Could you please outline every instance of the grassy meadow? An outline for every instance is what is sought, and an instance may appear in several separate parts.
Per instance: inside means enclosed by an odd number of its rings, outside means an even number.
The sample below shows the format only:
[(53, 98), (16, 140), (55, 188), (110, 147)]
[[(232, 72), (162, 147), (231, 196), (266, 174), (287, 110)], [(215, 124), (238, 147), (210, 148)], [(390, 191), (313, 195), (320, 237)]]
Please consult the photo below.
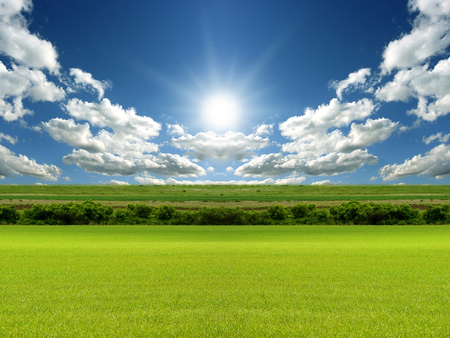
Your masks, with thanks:
[(190, 337), (194, 336), (229, 337), (279, 336), (314, 337), (384, 336), (399, 337), (444, 337), (450, 334), (450, 227), (446, 226), (229, 226), (225, 227), (199, 226), (132, 226), (0, 226), (0, 331), (4, 337), (81, 336), (104, 337)]
[(13, 200), (16, 204), (19, 200), (26, 201), (34, 200), (45, 201), (81, 201), (85, 200), (104, 201), (146, 201), (183, 202), (196, 201), (202, 203), (225, 203), (249, 201), (258, 202), (303, 201), (347, 201), (351, 200), (368, 201), (385, 201), (408, 200), (416, 202), (423, 201), (438, 201), (446, 204), (450, 198), (450, 186), (446, 185), (419, 186), (367, 185), (363, 186), (357, 185), (339, 185), (331, 186), (293, 185), (281, 186), (273, 185), (255, 186), (232, 185), (170, 186), (142, 186), (138, 185), (122, 186), (99, 186), (61, 185), (35, 186), (24, 186), (0, 185), (0, 198), (4, 203)]

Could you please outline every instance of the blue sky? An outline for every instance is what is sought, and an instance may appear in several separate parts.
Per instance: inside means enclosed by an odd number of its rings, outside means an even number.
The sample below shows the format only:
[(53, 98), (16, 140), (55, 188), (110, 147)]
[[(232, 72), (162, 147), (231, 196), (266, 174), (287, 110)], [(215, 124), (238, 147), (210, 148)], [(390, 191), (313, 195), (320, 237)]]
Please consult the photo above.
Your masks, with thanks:
[(396, 0), (296, 1), (292, 0), (154, 1), (59, 1), (0, 0), (0, 184), (393, 184), (450, 184), (450, 0)]

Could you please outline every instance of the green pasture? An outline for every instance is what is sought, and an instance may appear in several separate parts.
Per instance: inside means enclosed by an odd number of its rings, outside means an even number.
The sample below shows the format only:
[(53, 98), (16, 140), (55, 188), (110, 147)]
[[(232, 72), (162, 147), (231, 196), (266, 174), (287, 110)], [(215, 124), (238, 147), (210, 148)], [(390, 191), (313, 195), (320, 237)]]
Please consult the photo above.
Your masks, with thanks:
[(61, 185), (35, 186), (24, 186), (0, 185), (0, 200), (44, 200), (81, 201), (85, 200), (106, 201), (169, 201), (173, 202), (194, 201), (215, 202), (256, 201), (342, 201), (357, 200), (364, 201), (369, 200), (373, 201), (382, 200), (422, 200), (427, 199), (446, 200), (450, 199), (450, 186), (446, 185), (418, 186), (367, 185), (340, 185), (332, 186), (290, 185), (286, 186), (268, 185), (261, 186), (227, 185), (175, 186), (146, 186), (142, 185), (118, 186), (99, 186)]
[(383, 227), (361, 226), (229, 226), (225, 227), (199, 226), (182, 227), (76, 226), (57, 227), (39, 226), (0, 226), (0, 330), (2, 337), (196, 337), (200, 336), (219, 337), (350, 337), (447, 337), (450, 332), (450, 226), (399, 226)]

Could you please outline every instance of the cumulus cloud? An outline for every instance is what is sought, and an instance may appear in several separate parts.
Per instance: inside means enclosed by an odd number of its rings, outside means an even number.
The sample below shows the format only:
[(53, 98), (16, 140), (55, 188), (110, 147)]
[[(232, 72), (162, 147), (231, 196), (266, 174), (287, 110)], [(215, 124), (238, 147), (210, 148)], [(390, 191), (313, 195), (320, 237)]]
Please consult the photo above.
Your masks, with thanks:
[(101, 152), (106, 150), (105, 145), (94, 138), (91, 133), (90, 128), (88, 123), (82, 124), (76, 124), (73, 119), (66, 120), (58, 118), (56, 118), (42, 124), (44, 130), (47, 131), (52, 138), (59, 142), (64, 142), (72, 146), (80, 149), (84, 149), (90, 152)]
[(167, 124), (168, 134), (171, 135), (184, 135), (185, 133), (185, 131), (183, 126), (178, 124)]
[(365, 148), (374, 143), (385, 141), (392, 133), (398, 129), (398, 123), (392, 121), (386, 118), (382, 118), (375, 120), (369, 119), (363, 124), (352, 124), (349, 136), (337, 142), (335, 148), (337, 151), (347, 153), (359, 149)]
[(332, 82), (331, 86), (336, 89), (336, 94), (339, 99), (342, 99), (342, 94), (351, 90), (356, 90), (362, 88), (366, 81), (366, 77), (371, 75), (371, 71), (369, 68), (363, 68), (356, 72), (349, 74), (348, 78), (342, 81), (336, 81)]
[(249, 177), (264, 177), (277, 176), (293, 172), (296, 168), (297, 164), (296, 158), (292, 155), (284, 156), (280, 153), (273, 153), (269, 154), (264, 154), (253, 159), (243, 165), (239, 167), (235, 170), (234, 174), (238, 176)]
[(310, 184), (312, 185), (335, 185), (336, 183), (329, 180), (321, 180), (323, 181), (317, 181)]
[(287, 185), (300, 184), (307, 178), (303, 177), (295, 177), (283, 179), (278, 179), (268, 178), (264, 180), (254, 180), (250, 181), (240, 180), (220, 181), (202, 180), (188, 181), (190, 180), (178, 180), (171, 178), (165, 180), (152, 177), (135, 177), (135, 180), (142, 184), (151, 185)]
[(193, 136), (189, 134), (183, 135), (178, 138), (172, 139), (171, 143), (175, 148), (190, 150), (188, 154), (194, 156), (199, 160), (203, 160), (207, 158), (222, 159), (233, 159), (243, 161), (246, 156), (253, 156), (252, 150), (261, 149), (270, 145), (270, 142), (268, 138), (263, 138), (256, 134), (244, 135), (243, 133), (230, 131), (223, 134), (217, 134), (211, 130), (207, 132), (201, 132)]
[(12, 69), (8, 70), (4, 64), (0, 60), (0, 115), (7, 121), (16, 121), (24, 116), (33, 114), (32, 110), (24, 109), (22, 99), (27, 98), (34, 102), (41, 101), (48, 101), (52, 102), (59, 101), (65, 98), (65, 91), (57, 86), (53, 83), (48, 81), (45, 75), (42, 71), (21, 66), (12, 65)]
[(353, 172), (366, 164), (373, 165), (377, 163), (377, 157), (367, 152), (367, 150), (356, 150), (350, 153), (339, 153), (335, 152), (326, 154), (315, 159), (305, 159), (298, 155), (290, 155), (284, 156), (280, 153), (276, 153), (259, 156), (246, 163), (235, 170), (235, 175), (246, 177), (265, 177), (276, 176), (296, 172), (312, 176), (319, 176), (326, 175), (331, 176), (349, 172)]
[(105, 130), (100, 130), (98, 134), (94, 137), (91, 132), (90, 127), (88, 123), (82, 124), (78, 124), (72, 119), (67, 120), (55, 118), (47, 122), (42, 123), (42, 127), (51, 137), (57, 141), (66, 143), (76, 148), (85, 150), (92, 153), (107, 152), (117, 154), (126, 158), (141, 157), (148, 153), (155, 152), (159, 149), (156, 144), (137, 139), (133, 140), (124, 140), (116, 135)]
[(52, 181), (57, 181), (62, 172), (61, 169), (53, 165), (42, 164), (38, 164), (34, 159), (30, 159), (26, 156), (22, 155), (17, 156), (4, 146), (0, 145), (0, 177), (11, 177), (15, 175), (25, 176), (26, 175), (35, 177), (40, 179)]
[(175, 154), (165, 154), (161, 153), (157, 155), (148, 155), (140, 158), (128, 159), (109, 153), (90, 153), (85, 150), (75, 150), (70, 154), (63, 158), (63, 163), (67, 165), (74, 164), (88, 172), (93, 172), (105, 175), (113, 176), (117, 175), (130, 176), (145, 173), (151, 173), (164, 176), (183, 177), (195, 177), (206, 174), (206, 171), (201, 167), (193, 163), (187, 159)]
[(438, 179), (450, 176), (450, 146), (448, 145), (441, 144), (431, 150), (424, 155), (418, 154), (411, 159), (407, 159), (403, 164), (399, 164), (387, 165), (381, 168), (379, 172), (384, 181), (398, 180), (410, 176), (419, 176), (424, 175)]
[(257, 135), (271, 135), (273, 132), (273, 124), (267, 125), (269, 124), (262, 124), (258, 126), (255, 133)]
[(325, 104), (320, 106), (315, 110), (307, 108), (303, 116), (294, 116), (279, 125), (280, 130), (283, 136), (293, 139), (300, 139), (307, 140), (324, 131), (332, 127), (341, 127), (349, 125), (352, 121), (364, 119), (373, 113), (376, 107), (374, 103), (370, 100), (366, 98), (356, 102), (348, 102), (344, 103), (340, 102), (336, 99), (332, 99), (328, 105)]
[(356, 150), (348, 154), (336, 153), (331, 153), (314, 160), (309, 161), (297, 169), (298, 171), (307, 175), (314, 176), (324, 175), (331, 176), (349, 172), (353, 172), (360, 168), (365, 164), (374, 165), (377, 163), (378, 159), (377, 157), (367, 152), (367, 150)]
[(397, 68), (406, 68), (415, 66), (425, 61), (432, 56), (443, 53), (450, 44), (450, 6), (448, 0), (409, 0), (409, 8), (411, 12), (418, 12), (413, 24), (411, 32), (402, 36), (398, 39), (390, 42), (383, 52), (383, 61), (381, 65), (382, 73), (386, 74)]
[(20, 0), (15, 1), (9, 0), (3, 0), (0, 4), (0, 53), (8, 56), (14, 59), (19, 64), (34, 68), (45, 68), (55, 74), (59, 73), (60, 66), (57, 60), (58, 56), (56, 50), (50, 42), (30, 33), (27, 27), (27, 21), (21, 12), (30, 12), (32, 8), (32, 2)]
[(116, 180), (112, 180), (110, 181), (105, 183), (105, 185), (131, 185), (128, 182)]
[(409, 98), (413, 97), (418, 99), (418, 104), (417, 108), (410, 111), (409, 114), (414, 114), (426, 121), (434, 121), (440, 116), (447, 115), (450, 111), (450, 58), (438, 62), (434, 68), (430, 70), (428, 65), (399, 71), (395, 76), (393, 80), (377, 90), (375, 94), (379, 100), (388, 101), (402, 101), (406, 102)]
[(114, 130), (116, 135), (124, 139), (148, 139), (157, 136), (161, 128), (161, 124), (156, 122), (151, 117), (137, 115), (134, 108), (130, 108), (126, 110), (121, 105), (114, 105), (107, 99), (102, 99), (100, 103), (88, 102), (84, 102), (76, 98), (68, 101), (64, 106), (67, 112), (73, 117), (79, 120), (87, 120), (91, 125), (103, 128), (108, 127)]
[(99, 100), (101, 100), (103, 97), (106, 89), (111, 87), (111, 84), (107, 81), (100, 81), (93, 78), (91, 74), (80, 69), (76, 68), (70, 68), (70, 75), (74, 77), (75, 82), (77, 85), (85, 90), (92, 89), (97, 91)]

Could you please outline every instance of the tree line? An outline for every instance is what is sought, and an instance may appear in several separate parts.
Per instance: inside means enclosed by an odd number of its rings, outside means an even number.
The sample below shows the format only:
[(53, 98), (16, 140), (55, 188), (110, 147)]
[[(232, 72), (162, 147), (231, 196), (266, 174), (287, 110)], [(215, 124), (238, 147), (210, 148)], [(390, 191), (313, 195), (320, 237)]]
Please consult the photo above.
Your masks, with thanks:
[(353, 200), (327, 209), (318, 207), (314, 204), (297, 204), (288, 208), (279, 204), (270, 206), (265, 210), (245, 210), (239, 207), (204, 207), (198, 210), (176, 210), (174, 206), (165, 204), (156, 207), (143, 204), (128, 204), (126, 208), (116, 209), (89, 200), (82, 203), (69, 203), (35, 204), (29, 209), (18, 211), (14, 205), (0, 205), (0, 224), (43, 225), (131, 225), (139, 224), (170, 225), (279, 225), (296, 224), (351, 225), (392, 225), (427, 224), (450, 224), (450, 204), (429, 205), (426, 210), (421, 211), (413, 208), (408, 204), (374, 203), (363, 203)]

